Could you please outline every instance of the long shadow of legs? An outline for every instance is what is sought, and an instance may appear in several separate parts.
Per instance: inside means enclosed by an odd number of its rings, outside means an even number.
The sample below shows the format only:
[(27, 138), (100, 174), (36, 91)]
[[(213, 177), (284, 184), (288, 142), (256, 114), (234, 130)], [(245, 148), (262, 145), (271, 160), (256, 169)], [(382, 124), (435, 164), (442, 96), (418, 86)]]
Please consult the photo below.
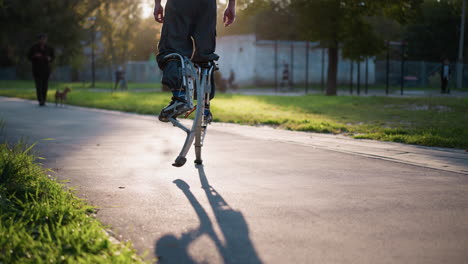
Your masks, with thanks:
[(198, 228), (182, 234), (180, 238), (176, 238), (174, 235), (168, 234), (159, 239), (156, 244), (156, 255), (159, 259), (161, 263), (196, 263), (190, 256), (188, 252), (188, 246), (200, 236), (206, 234), (215, 244), (222, 258), (224, 263), (245, 263), (260, 264), (261, 262), (250, 239), (249, 234), (248, 226), (242, 214), (238, 211), (233, 210), (217, 191), (213, 187), (209, 185), (203, 166), (198, 166), (200, 180), (216, 218), (216, 220), (225, 239), (225, 243), (223, 243), (216, 234), (209, 216), (190, 190), (190, 186), (184, 180), (175, 180), (174, 182), (183, 192), (194, 209), (201, 223)]
[(247, 223), (241, 212), (232, 209), (219, 193), (211, 186), (210, 186), (202, 165), (198, 167), (199, 176), (202, 186), (206, 194), (212, 208), (221, 231), (225, 239), (225, 250), (223, 257), (226, 263), (249, 263), (256, 264), (261, 263), (253, 244), (249, 236), (249, 231)]
[(200, 226), (197, 228), (184, 233), (178, 238), (171, 234), (161, 237), (156, 244), (156, 255), (159, 259), (159, 263), (196, 263), (190, 256), (188, 252), (188, 246), (199, 237), (204, 234), (207, 234), (214, 242), (217, 248), (222, 248), (221, 243), (215, 233), (211, 221), (206, 212), (190, 190), (190, 186), (183, 180), (175, 180), (174, 183), (182, 190), (197, 214), (200, 221)]
[(159, 259), (159, 263), (196, 263), (190, 256), (188, 252), (188, 246), (199, 237), (204, 234), (207, 234), (213, 241), (221, 253), (223, 249), (221, 242), (214, 231), (212, 223), (209, 217), (204, 209), (195, 197), (190, 190), (190, 186), (184, 181), (179, 179), (174, 181), (178, 188), (182, 190), (185, 195), (194, 209), (199, 219), (200, 223), (199, 227), (184, 233), (178, 238), (171, 234), (165, 235), (158, 240), (156, 244), (156, 255)]

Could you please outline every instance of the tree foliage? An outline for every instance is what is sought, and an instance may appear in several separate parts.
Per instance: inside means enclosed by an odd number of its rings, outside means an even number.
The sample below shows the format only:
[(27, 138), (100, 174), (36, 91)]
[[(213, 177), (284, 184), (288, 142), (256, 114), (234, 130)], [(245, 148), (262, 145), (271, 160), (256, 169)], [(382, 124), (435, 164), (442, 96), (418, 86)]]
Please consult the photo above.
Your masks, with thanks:
[(460, 31), (461, 1), (448, 1), (426, 0), (421, 7), (421, 11), (412, 23), (408, 25), (405, 31), (405, 38), (408, 43), (408, 55), (411, 59), (418, 60), (438, 61), (446, 57), (452, 60), (456, 60), (458, 52), (458, 44)]
[(299, 24), (301, 27), (302, 37), (309, 40), (320, 41), (324, 47), (329, 48), (329, 62), (327, 95), (336, 95), (336, 81), (337, 77), (338, 53), (339, 49), (343, 50), (342, 56), (354, 60), (360, 60), (366, 56), (376, 55), (384, 49), (384, 38), (376, 32), (369, 18), (377, 16), (383, 16), (392, 18), (402, 23), (407, 22), (414, 14), (423, 0), (396, 0), (392, 1), (382, 0), (364, 0), (360, 1), (350, 0), (291, 0), (291, 6), (299, 16)]
[[(336, 94), (336, 80), (339, 50), (343, 57), (355, 60), (361, 60), (366, 57), (381, 54), (386, 48), (385, 42), (389, 40), (404, 40), (409, 43), (407, 51), (410, 58), (417, 60), (438, 60), (445, 57), (455, 60), (458, 49), (459, 27), (461, 8), (461, 0), (331, 0), (237, 0), (238, 12), (237, 22), (226, 29), (218, 22), (218, 35), (235, 34), (256, 34), (258, 39), (279, 40), (300, 40), (319, 41), (323, 47), (329, 49), (328, 95)], [(129, 60), (147, 60), (150, 54), (155, 51), (161, 25), (154, 22), (153, 18), (142, 19), (140, 9), (141, 1), (127, 0), (0, 0), (0, 67), (11, 66), (24, 67), (29, 65), (24, 55), (39, 33), (48, 33), (50, 43), (56, 48), (57, 64), (68, 65), (78, 69), (85, 61), (84, 47), (90, 47), (92, 28), (88, 17), (96, 17), (94, 28), (97, 33), (97, 54), (99, 65), (122, 65)], [(219, 5), (218, 20), (221, 20), (224, 7)]]
[[(220, 35), (256, 34), (258, 39), (269, 40), (282, 40), (300, 39), (300, 33), (297, 24), (298, 22), (297, 17), (293, 10), (290, 9), (289, 1), (281, 0), (274, 1), (270, 0), (256, 0), (254, 1), (244, 1), (239, 7), (237, 18), (235, 23), (227, 29), (220, 23), (218, 23), (218, 31)], [(223, 8), (220, 8), (219, 16), (222, 15)]]
[(13, 65), (25, 60), (24, 55), (27, 49), (32, 43), (36, 41), (36, 36), (40, 33), (48, 33), (50, 42), (53, 42), (58, 54), (58, 62), (63, 64), (70, 62), (71, 57), (80, 52), (80, 41), (83, 36), (83, 32), (80, 21), (90, 13), (99, 4), (99, 0), (63, 0), (59, 1), (55, 0), (5, 0), (1, 6), (0, 13), (0, 23), (2, 26), (0, 36), (0, 46), (7, 51), (3, 55), (4, 59), (0, 62), (4, 65), (7, 64)]
[[(147, 59), (155, 47), (156, 36), (159, 31), (155, 24), (154, 20), (150, 23), (151, 18), (144, 21), (140, 16), (140, 1), (126, 0), (6, 0), (0, 0), (0, 67), (6, 67), (15, 66), (20, 68), (20, 72), (27, 72), (29, 65), (25, 57), (26, 51), (36, 40), (36, 36), (41, 33), (47, 33), (49, 37), (49, 42), (56, 49), (57, 59), (55, 65), (70, 65), (74, 68), (80, 68), (87, 59), (83, 49), (91, 46), (92, 30), (96, 31), (97, 55), (99, 65), (117, 65), (122, 64), (131, 59)], [(90, 21), (88, 17), (96, 17), (95, 22)]]
[(384, 17), (391, 18), (401, 23), (407, 22), (415, 15), (422, 0), (398, 0), (393, 1), (379, 0), (358, 1), (352, 0), (318, 0), (314, 1), (304, 0), (293, 0), (292, 4), (300, 18), (301, 31), (304, 38), (321, 41), (326, 47), (338, 46), (342, 47), (345, 57), (356, 59), (355, 57), (376, 55), (383, 47), (384, 36), (375, 30), (371, 23), (371, 18), (376, 17)]
[(221, 27), (217, 27), (221, 35), (228, 34), (238, 34), (255, 33), (258, 39), (283, 40), (300, 40), (319, 41), (323, 47), (329, 49), (328, 94), (332, 95), (336, 94), (337, 67), (340, 49), (342, 57), (357, 61), (362, 60), (366, 57), (377, 55), (386, 49), (385, 42), (400, 34), (395, 32), (401, 30), (400, 24), (408, 23), (417, 14), (418, 8), (423, 0), (364, 0), (358, 1), (352, 0), (244, 0), (239, 10), (237, 22), (227, 31)]
[(124, 65), (129, 59), (131, 54), (135, 48), (135, 44), (133, 41), (136, 35), (136, 28), (140, 22), (138, 15), (140, 12), (140, 7), (138, 2), (133, 0), (122, 0), (118, 1), (105, 1), (96, 11), (96, 29), (101, 35), (100, 41), (103, 46), (100, 53), (99, 60), (104, 64), (109, 62), (113, 65)]
[(156, 51), (160, 32), (161, 32), (161, 24), (155, 22), (153, 17), (152, 17), (141, 20), (141, 21), (135, 30), (135, 34), (133, 42), (135, 43), (135, 48), (130, 54), (130, 59), (137, 61), (145, 61), (149, 59), (150, 55)]

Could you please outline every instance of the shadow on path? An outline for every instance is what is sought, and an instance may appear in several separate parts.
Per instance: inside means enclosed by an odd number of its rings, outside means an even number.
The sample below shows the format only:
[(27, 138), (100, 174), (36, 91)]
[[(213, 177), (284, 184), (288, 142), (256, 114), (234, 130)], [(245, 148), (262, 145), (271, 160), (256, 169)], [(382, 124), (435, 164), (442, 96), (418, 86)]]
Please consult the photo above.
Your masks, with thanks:
[(213, 224), (205, 210), (190, 190), (190, 186), (184, 181), (179, 179), (174, 181), (178, 188), (181, 189), (194, 209), (199, 219), (200, 223), (198, 228), (185, 232), (179, 237), (172, 234), (165, 235), (156, 242), (155, 253), (159, 260), (159, 263), (199, 263), (190, 256), (188, 249), (190, 244), (203, 235), (207, 235), (214, 243), (224, 263), (247, 263), (258, 264), (262, 263), (249, 236), (248, 226), (241, 212), (232, 209), (217, 191), (211, 186), (210, 186), (202, 165), (197, 167), (201, 183), (216, 218), (216, 221), (221, 231), (224, 238), (224, 243), (214, 231)]

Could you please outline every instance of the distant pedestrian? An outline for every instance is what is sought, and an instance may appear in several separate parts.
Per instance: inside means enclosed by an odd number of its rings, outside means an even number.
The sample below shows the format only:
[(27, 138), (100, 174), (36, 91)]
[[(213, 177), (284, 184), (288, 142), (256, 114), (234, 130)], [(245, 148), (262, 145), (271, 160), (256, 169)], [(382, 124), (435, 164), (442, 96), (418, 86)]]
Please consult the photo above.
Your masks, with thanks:
[(115, 73), (115, 85), (114, 90), (118, 89), (117, 88), (118, 85), (122, 91), (124, 88), (126, 91), (127, 87), (125, 76), (125, 71), (124, 71), (122, 66), (119, 66)]
[(441, 79), (441, 93), (449, 93), (448, 84), (451, 73), (451, 71), (450, 64), (448, 59), (444, 59), (442, 64), (441, 71), (441, 75), (440, 73)]
[(289, 68), (289, 64), (285, 62), (283, 64), (283, 71), (282, 76), (281, 87), (285, 86), (284, 85), (284, 83), (288, 84), (288, 86), (290, 85), (290, 81)]
[(39, 34), (38, 37), (38, 42), (31, 47), (27, 55), (32, 64), (32, 70), (35, 82), (37, 97), (40, 106), (45, 106), (46, 98), (47, 100), (48, 82), (51, 71), (50, 63), (54, 60), (54, 49), (47, 44), (48, 38), (46, 34)]
[(233, 69), (231, 69), (230, 72), (229, 79), (228, 77), (227, 82), (229, 89), (232, 89), (237, 90), (238, 86), (235, 83), (235, 73)]

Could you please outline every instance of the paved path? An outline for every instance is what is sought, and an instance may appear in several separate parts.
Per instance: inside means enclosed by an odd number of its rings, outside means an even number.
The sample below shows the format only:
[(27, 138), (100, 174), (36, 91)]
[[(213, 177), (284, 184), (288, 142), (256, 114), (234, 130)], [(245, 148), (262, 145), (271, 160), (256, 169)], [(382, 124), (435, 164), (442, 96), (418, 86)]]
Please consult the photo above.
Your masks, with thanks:
[(162, 263), (468, 263), (468, 154), (460, 150), (436, 149), (390, 143), (354, 140), (343, 137), (220, 124), (214, 124), (208, 132), (204, 150), (205, 166), (196, 168), (189, 161), (182, 169), (171, 166), (185, 135), (169, 125), (157, 122), (155, 117), (73, 107), (37, 107), (35, 102), (0, 97), (0, 116), (7, 121), (4, 132), (9, 140), (27, 137), (30, 142), (38, 141), (37, 152), (46, 159), (43, 165), (55, 169), (59, 178), (70, 180), (69, 185), (78, 189), (79, 195), (99, 207), (98, 218), (110, 226), (119, 240), (131, 240), (140, 252), (148, 252), (148, 258), (159, 256)]

